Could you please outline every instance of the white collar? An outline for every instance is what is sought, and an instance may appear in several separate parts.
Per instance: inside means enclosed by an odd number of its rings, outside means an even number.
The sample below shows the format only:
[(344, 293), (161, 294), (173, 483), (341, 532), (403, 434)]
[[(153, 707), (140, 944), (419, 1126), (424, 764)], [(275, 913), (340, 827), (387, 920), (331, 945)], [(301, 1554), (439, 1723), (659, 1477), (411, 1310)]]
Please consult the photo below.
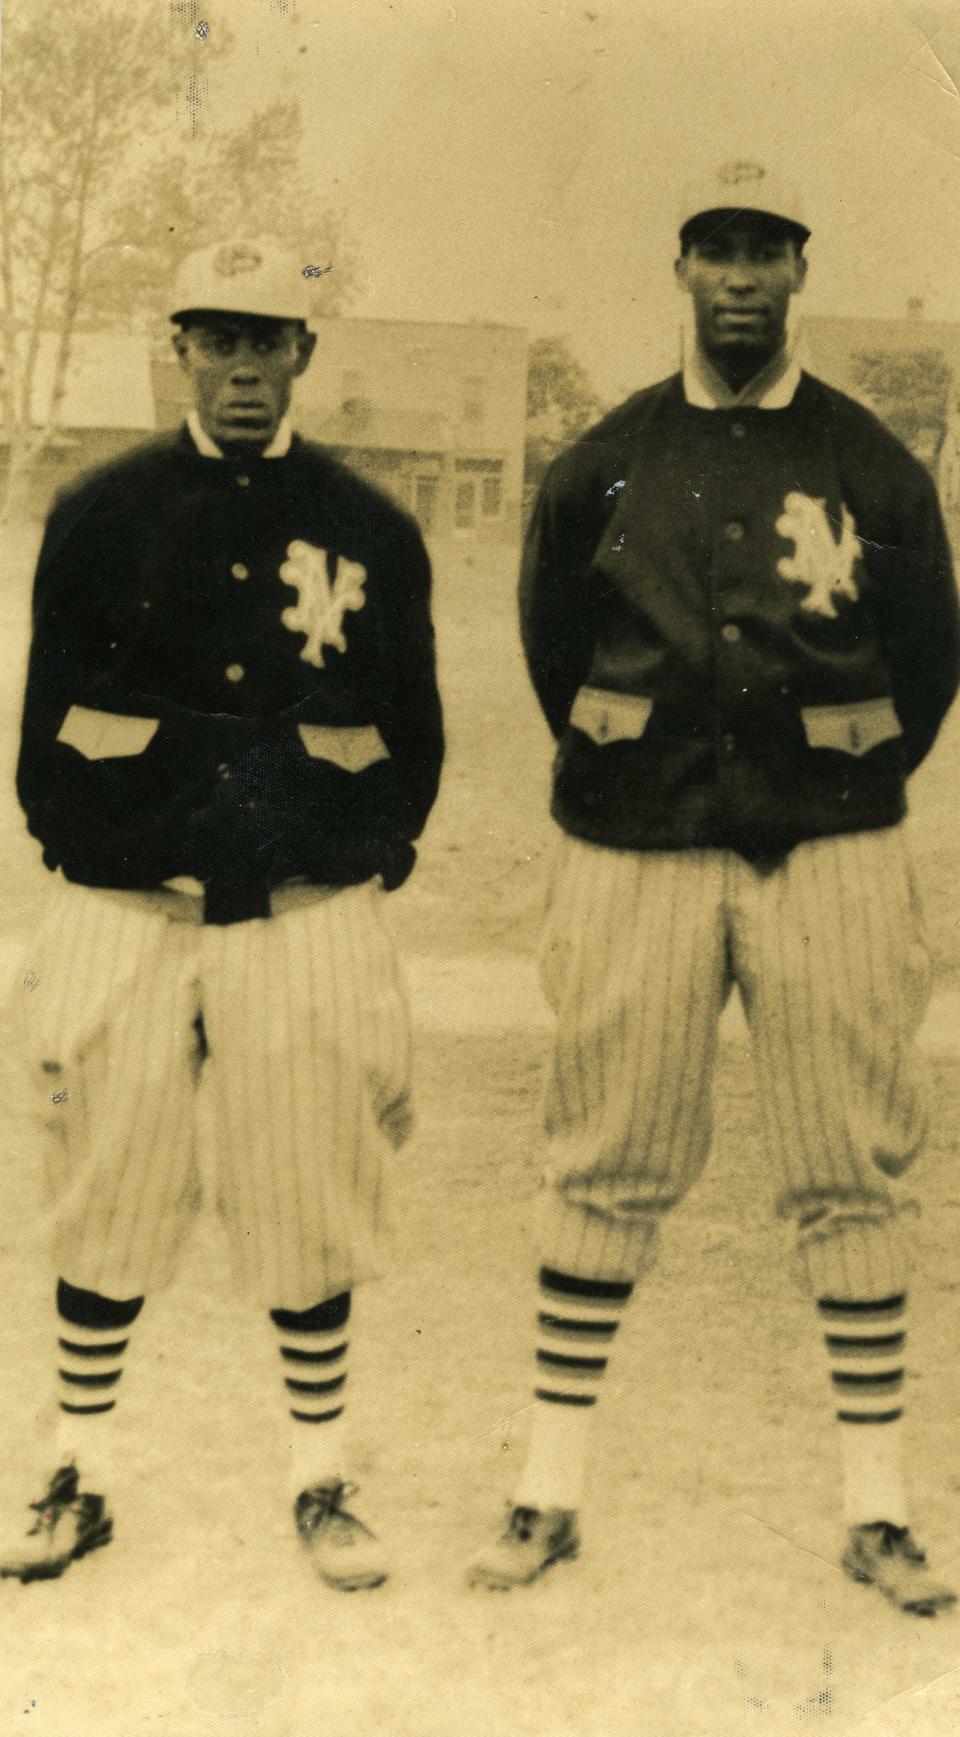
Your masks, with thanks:
[(755, 407), (766, 410), (785, 409), (792, 401), (800, 381), (801, 368), (793, 353), (787, 347), (781, 350), (736, 394), (730, 389), (699, 347), (695, 345), (683, 369), (683, 386), (687, 402), (697, 408), (712, 410)]
[[(196, 408), (190, 408), (186, 418), (187, 426), (199, 453), (204, 457), (222, 459), (224, 455), (221, 449), (209, 436), (203, 428)], [(259, 456), (266, 459), (282, 458), (288, 453), (292, 437), (292, 429), (289, 417), (284, 415), (272, 440)]]

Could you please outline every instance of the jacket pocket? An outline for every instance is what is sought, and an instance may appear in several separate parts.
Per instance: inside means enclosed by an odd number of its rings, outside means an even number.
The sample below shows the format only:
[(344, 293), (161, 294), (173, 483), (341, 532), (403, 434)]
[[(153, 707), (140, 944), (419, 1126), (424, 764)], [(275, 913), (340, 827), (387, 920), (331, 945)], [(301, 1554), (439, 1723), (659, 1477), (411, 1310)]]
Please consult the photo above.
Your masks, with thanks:
[(885, 741), (899, 739), (902, 735), (902, 728), (892, 701), (888, 696), (872, 700), (832, 706), (814, 706), (800, 708), (808, 745), (812, 748), (826, 748), (861, 757)]
[(578, 691), (570, 715), (569, 723), (601, 745), (624, 740), (636, 740), (643, 736), (653, 708), (653, 701), (646, 697), (630, 695), (585, 686)]
[(108, 712), (80, 706), (71, 706), (58, 732), (57, 741), (72, 747), (87, 759), (93, 761), (111, 758), (134, 757), (143, 753), (160, 727), (158, 720)]
[(296, 728), (309, 757), (327, 761), (350, 773), (359, 773), (379, 761), (391, 758), (376, 725), (354, 726), (335, 726), (300, 724)]

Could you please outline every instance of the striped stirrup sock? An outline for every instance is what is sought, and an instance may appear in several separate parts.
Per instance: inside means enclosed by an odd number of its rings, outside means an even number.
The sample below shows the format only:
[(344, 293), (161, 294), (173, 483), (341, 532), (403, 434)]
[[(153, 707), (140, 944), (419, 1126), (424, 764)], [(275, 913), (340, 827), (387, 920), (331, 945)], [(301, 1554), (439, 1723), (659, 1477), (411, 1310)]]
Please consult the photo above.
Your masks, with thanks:
[(103, 1494), (112, 1470), (112, 1420), (130, 1329), (140, 1313), (145, 1299), (115, 1300), (59, 1280), (57, 1290), (58, 1339), (57, 1386), (58, 1412), (57, 1449), (59, 1463), (76, 1462), (81, 1475), (81, 1486), (88, 1490)]
[(827, 1297), (817, 1300), (818, 1316), (824, 1331), (843, 1458), (845, 1518), (850, 1526), (885, 1520), (898, 1526), (908, 1523), (902, 1471), (902, 1428), (908, 1298), (903, 1292), (872, 1300), (843, 1301)]
[(609, 1350), (634, 1287), (632, 1282), (586, 1279), (543, 1266), (539, 1275), (535, 1393), (530, 1443), (524, 1470), (514, 1499), (517, 1506), (576, 1509), (581, 1499), (590, 1425), (607, 1367)]
[(346, 1291), (303, 1312), (275, 1309), (269, 1313), (278, 1334), (291, 1422), (291, 1494), (295, 1496), (313, 1484), (343, 1473), (345, 1394), (348, 1344), (347, 1329), (351, 1306), (351, 1293)]

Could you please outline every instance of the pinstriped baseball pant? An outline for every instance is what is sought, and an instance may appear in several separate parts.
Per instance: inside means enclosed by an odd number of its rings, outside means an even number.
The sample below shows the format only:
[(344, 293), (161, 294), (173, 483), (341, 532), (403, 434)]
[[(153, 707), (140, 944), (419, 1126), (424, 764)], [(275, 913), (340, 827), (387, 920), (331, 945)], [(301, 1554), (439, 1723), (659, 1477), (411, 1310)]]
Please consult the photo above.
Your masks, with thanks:
[[(33, 991), (27, 998), (27, 1043), (46, 1128), (56, 1256), (60, 1275), (75, 1285), (121, 1299), (164, 1287), (201, 1190), (193, 1130), (201, 1065), (212, 1140), (217, 1204), (227, 1226), (240, 1291), (262, 1305), (300, 1310), (375, 1272), (385, 1220), (388, 1151), (409, 1132), (409, 1021), (393, 945), (380, 911), (380, 886), (368, 883), (268, 919), (220, 927), (178, 922), (114, 895), (60, 882), (31, 957)], [(198, 1043), (197, 1017), (202, 1016), (205, 1045)]]
[(541, 1200), (540, 1247), (544, 1263), (586, 1278), (635, 1278), (654, 1260), (658, 1225), (700, 1176), (710, 1148), (712, 1087), (719, 1015), (734, 983), (739, 985), (751, 1035), (762, 1128), (771, 1162), (779, 1166), (778, 1211), (796, 1224), (808, 1282), (815, 1294), (849, 1299), (896, 1292), (906, 1279), (896, 1182), (922, 1146), (927, 1118), (910, 1051), (929, 996), (930, 968), (903, 830), (896, 828), (804, 842), (775, 870), (763, 874), (733, 852), (719, 850), (649, 853), (609, 850), (564, 837), (541, 949), (542, 981), (559, 1021), (544, 1102), (548, 1186)]

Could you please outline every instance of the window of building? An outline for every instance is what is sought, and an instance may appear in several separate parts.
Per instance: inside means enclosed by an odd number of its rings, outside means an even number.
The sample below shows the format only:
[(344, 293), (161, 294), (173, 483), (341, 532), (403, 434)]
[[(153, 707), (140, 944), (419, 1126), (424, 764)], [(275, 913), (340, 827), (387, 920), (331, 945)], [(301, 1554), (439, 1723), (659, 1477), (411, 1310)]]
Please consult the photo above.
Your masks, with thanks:
[(429, 535), (433, 529), (438, 483), (435, 477), (420, 476), (416, 478), (415, 487), (414, 512), (424, 535)]
[(461, 480), (456, 483), (454, 506), (454, 526), (457, 531), (468, 531), (474, 529), (476, 524), (476, 484), (473, 479)]
[(473, 513), (484, 520), (500, 519), (503, 514), (503, 460), (496, 458), (473, 456), (463, 456), (456, 459), (458, 486), (464, 485), (469, 477), (473, 493)]
[(341, 391), (341, 410), (348, 414), (369, 408), (369, 400), (366, 383), (362, 371), (357, 369), (345, 369), (342, 374)]
[(472, 376), (466, 378), (463, 383), (463, 421), (470, 423), (478, 423), (482, 421), (484, 416), (484, 382), (482, 377)]
[(500, 518), (502, 511), (502, 477), (500, 473), (485, 474), (481, 479), (481, 513), (484, 518)]
[(407, 510), (411, 510), (413, 503), (413, 480), (409, 474), (401, 469), (396, 469), (383, 480), (395, 500)]

